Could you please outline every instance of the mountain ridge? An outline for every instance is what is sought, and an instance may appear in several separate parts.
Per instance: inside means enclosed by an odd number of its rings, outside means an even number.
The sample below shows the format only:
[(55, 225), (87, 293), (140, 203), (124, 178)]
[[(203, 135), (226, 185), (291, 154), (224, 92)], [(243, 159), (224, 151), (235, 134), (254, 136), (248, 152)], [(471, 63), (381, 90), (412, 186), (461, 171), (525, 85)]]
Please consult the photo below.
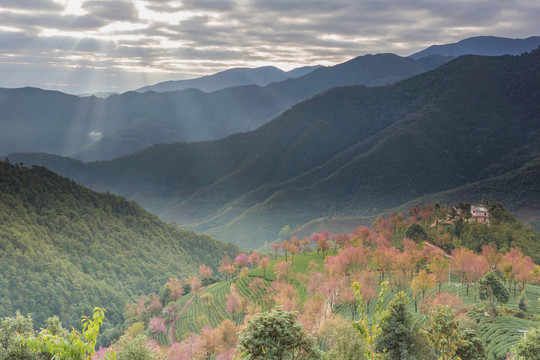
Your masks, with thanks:
[(461, 40), (455, 43), (439, 45), (433, 45), (421, 51), (410, 55), (409, 57), (416, 59), (435, 54), (455, 57), (463, 55), (479, 55), (490, 56), (513, 55), (520, 55), (523, 53), (528, 52), (540, 46), (540, 36), (533, 36), (522, 39), (514, 39), (492, 36), (478, 36)]
[[(358, 57), (345, 63), (326, 68), (320, 68), (296, 79), (291, 79), (261, 87), (255, 85), (239, 86), (208, 93), (193, 89), (162, 93), (148, 92), (142, 93), (130, 92), (105, 98), (68, 96), (61, 93), (23, 89), (13, 90), (0, 89), (0, 106), (5, 110), (0, 116), (0, 125), (16, 123), (20, 125), (0, 135), (0, 154), (23, 151), (45, 152), (71, 156), (86, 161), (107, 160), (141, 150), (156, 143), (189, 142), (219, 139), (238, 132), (250, 131), (266, 123), (295, 104), (332, 87), (363, 83), (370, 86), (388, 84), (435, 67), (447, 61), (445, 57), (437, 56), (428, 62), (386, 54)], [(51, 99), (43, 107), (35, 108), (36, 93)], [(31, 113), (36, 108), (37, 114)]]
[(185, 80), (172, 80), (142, 87), (135, 90), (137, 92), (144, 92), (148, 91), (161, 92), (175, 91), (184, 90), (190, 88), (195, 88), (205, 92), (212, 92), (230, 87), (252, 85), (265, 86), (273, 82), (279, 82), (291, 78), (296, 78), (307, 74), (321, 67), (319, 64), (312, 66), (305, 66), (288, 71), (284, 71), (274, 66), (267, 66), (255, 68), (233, 68), (209, 75), (198, 78)]
[[(540, 129), (540, 78), (540, 49), (524, 55), (495, 57), (462, 56), (436, 69), (388, 86), (371, 88), (359, 86), (334, 88), (300, 103), (269, 123), (251, 132), (233, 135), (223, 140), (189, 144), (157, 145), (141, 152), (108, 162), (86, 164), (72, 172), (77, 180), (96, 188), (120, 193), (129, 198), (135, 198), (155, 213), (166, 214), (166, 219), (183, 222), (181, 214), (190, 214), (193, 229), (255, 248), (274, 238), (281, 227), (288, 224), (294, 227), (312, 219), (337, 213), (372, 214), (374, 209), (389, 209), (420, 196), (454, 188), (516, 169), (536, 157), (540, 149), (537, 135)], [(257, 239), (249, 238), (242, 234), (257, 234)], [(26, 163), (30, 157), (21, 158)]]
[[(294, 105), (333, 87), (361, 84), (371, 86), (388, 85), (439, 66), (448, 61), (450, 57), (433, 54), (419, 59), (399, 57), (393, 54), (376, 54), (360, 56), (340, 64), (316, 69), (300, 77), (272, 83), (263, 87), (255, 85), (236, 86), (208, 93), (193, 88), (163, 93), (148, 92), (144, 93), (130, 92), (110, 96), (105, 99), (94, 97), (74, 97), (63, 93), (34, 89), (0, 89), (0, 125), (4, 131), (0, 135), (0, 154), (25, 151), (45, 152), (74, 157), (85, 161), (108, 160), (138, 151), (157, 143), (191, 142), (220, 139), (235, 133), (253, 130), (273, 119)], [(487, 47), (481, 44), (492, 37), (476, 38), (475, 47)], [(521, 39), (502, 39), (512, 44)], [(474, 39), (463, 39), (464, 43), (471, 43)], [(300, 72), (310, 70), (299, 68)]]

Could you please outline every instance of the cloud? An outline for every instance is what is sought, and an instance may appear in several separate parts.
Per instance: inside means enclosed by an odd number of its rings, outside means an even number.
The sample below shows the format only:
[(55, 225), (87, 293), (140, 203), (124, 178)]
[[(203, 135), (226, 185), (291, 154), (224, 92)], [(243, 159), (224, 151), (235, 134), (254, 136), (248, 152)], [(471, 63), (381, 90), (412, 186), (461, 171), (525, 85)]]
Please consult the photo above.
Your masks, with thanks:
[(236, 6), (236, 2), (232, 0), (184, 0), (180, 1), (162, 0), (146, 1), (146, 7), (154, 11), (162, 13), (165, 12), (209, 10), (212, 11), (228, 11), (233, 10)]
[(0, 4), (2, 8), (23, 10), (40, 11), (46, 10), (49, 11), (59, 11), (63, 10), (63, 6), (60, 4), (51, 0), (3, 0)]
[(183, 0), (182, 3), (184, 9), (195, 10), (193, 9), (202, 10), (227, 11), (234, 9), (236, 5), (235, 1), (227, 0)]
[(298, 66), (319, 64), (332, 65), (368, 53), (392, 52), (402, 55), (408, 55), (434, 44), (455, 42), (471, 36), (490, 35), (509, 37), (525, 37), (538, 35), (539, 2), (534, 0), (380, 0), (374, 1), (324, 0), (88, 0), (81, 3), (82, 12), (66, 13), (63, 5), (51, 0), (2, 0), (0, 7), (0, 79), (10, 76), (11, 72), (41, 65), (43, 74), (56, 74), (56, 70), (64, 66), (76, 71), (82, 81), (91, 80), (107, 85), (114, 78), (117, 84), (131, 76), (139, 82), (158, 76), (180, 78), (203, 75), (237, 66), (259, 66), (273, 64), (286, 70)]
[(62, 30), (90, 30), (97, 29), (107, 24), (106, 20), (90, 15), (81, 15), (83, 16), (69, 15), (49, 14), (45, 16), (39, 12), (25, 13), (3, 12), (0, 15), (0, 23), (4, 26), (11, 26), (26, 32), (30, 32), (39, 34), (41, 31), (49, 29)]
[(94, 0), (87, 1), (82, 4), (82, 8), (98, 18), (110, 21), (117, 21), (138, 22), (138, 12), (134, 3), (129, 1)]

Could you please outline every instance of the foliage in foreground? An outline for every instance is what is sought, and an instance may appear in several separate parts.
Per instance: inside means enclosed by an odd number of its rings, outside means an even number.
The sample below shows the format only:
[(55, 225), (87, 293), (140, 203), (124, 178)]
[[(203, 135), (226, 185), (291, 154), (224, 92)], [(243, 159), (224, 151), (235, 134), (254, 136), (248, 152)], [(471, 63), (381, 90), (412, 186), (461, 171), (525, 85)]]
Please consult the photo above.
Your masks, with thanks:
[(515, 347), (514, 351), (518, 359), (523, 360), (540, 360), (540, 327), (538, 328), (533, 328), (527, 335), (523, 337), (521, 342)]
[[(95, 348), (100, 327), (103, 323), (105, 316), (105, 310), (100, 308), (95, 308), (93, 316), (84, 317), (81, 321), (82, 325), (82, 333), (75, 330), (72, 331), (68, 339), (60, 334), (54, 334), (44, 328), (36, 337), (32, 334), (18, 335), (17, 340), (21, 347), (28, 347), (33, 353), (38, 354), (46, 353), (52, 355), (52, 360), (80, 360), (91, 359), (95, 353)], [(106, 359), (115, 360), (116, 358), (114, 351), (106, 355)]]
[(239, 348), (251, 359), (322, 359), (322, 353), (317, 347), (313, 338), (309, 335), (305, 333), (301, 324), (297, 322), (296, 315), (292, 312), (286, 312), (279, 306), (269, 312), (260, 314), (249, 321), (246, 327), (239, 335)]

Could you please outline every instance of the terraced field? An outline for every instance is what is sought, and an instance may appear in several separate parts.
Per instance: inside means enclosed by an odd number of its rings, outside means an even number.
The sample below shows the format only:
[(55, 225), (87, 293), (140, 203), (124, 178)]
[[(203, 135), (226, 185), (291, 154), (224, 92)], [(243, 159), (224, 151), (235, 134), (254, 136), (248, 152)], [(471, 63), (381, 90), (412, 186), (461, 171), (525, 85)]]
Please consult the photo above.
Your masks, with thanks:
[(508, 349), (518, 343), (523, 335), (523, 332), (539, 325), (538, 321), (534, 321), (505, 316), (496, 317), (493, 322), (491, 318), (478, 313), (470, 313), (469, 315), (473, 320), (477, 321), (483, 338), (486, 343), (487, 356), (487, 360), (492, 360), (505, 359)]
[(185, 335), (191, 333), (199, 333), (204, 327), (209, 326), (213, 328), (217, 327), (225, 318), (231, 319), (231, 315), (226, 312), (226, 294), (230, 294), (230, 282), (226, 281), (211, 285), (203, 290), (200, 294), (196, 295), (190, 294), (181, 299), (185, 301), (191, 301), (188, 307), (177, 317), (176, 326), (176, 337), (177, 341), (182, 341)]
[[(526, 293), (528, 300), (528, 306), (527, 319), (520, 319), (510, 316), (498, 316), (493, 323), (490, 317), (484, 316), (483, 310), (485, 305), (475, 298), (475, 287), (471, 285), (467, 296), (465, 285), (457, 286), (456, 279), (452, 276), (451, 281), (443, 284), (440, 290), (459, 295), (465, 305), (470, 308), (468, 315), (477, 325), (487, 346), (488, 360), (503, 360), (508, 349), (519, 341), (522, 333), (517, 330), (525, 330), (540, 326), (540, 308), (538, 302), (540, 295), (540, 286), (526, 285)], [(226, 311), (226, 295), (230, 293), (231, 281), (224, 281), (204, 289), (201, 294), (194, 296), (190, 294), (182, 298), (178, 303), (182, 309), (187, 304), (185, 311), (178, 317), (176, 324), (176, 340), (181, 341), (187, 334), (198, 332), (206, 326), (217, 327), (222, 320), (226, 318), (233, 320), (231, 314)], [(259, 269), (251, 270), (247, 277), (234, 279), (236, 293), (262, 309), (266, 310), (263, 298), (267, 290), (276, 279), (273, 269), (276, 260), (273, 260), (263, 279), (264, 287), (258, 290), (250, 288), (250, 284), (258, 278), (263, 278), (263, 271)], [(293, 273), (306, 275), (313, 266), (313, 261), (321, 271), (323, 262), (322, 254), (309, 253), (304, 255), (300, 254), (296, 255), (294, 259)], [(408, 307), (416, 321), (422, 321), (425, 315), (420, 312), (420, 306), (416, 314), (411, 288), (406, 288), (405, 292), (410, 300)], [(517, 299), (511, 290), (509, 303), (505, 304), (502, 313), (511, 314), (518, 310)], [(347, 304), (339, 304), (333, 311), (351, 320), (351, 307)], [(299, 293), (300, 303), (304, 302), (306, 298), (306, 288), (297, 281), (293, 280)], [(396, 293), (389, 289), (385, 296), (385, 303), (389, 302)], [(376, 299), (370, 303), (368, 314), (372, 314), (375, 308)], [(434, 295), (439, 291), (435, 286), (425, 296)], [(201, 300), (205, 294), (211, 294), (210, 299), (205, 301)], [(333, 256), (333, 249), (329, 253)]]

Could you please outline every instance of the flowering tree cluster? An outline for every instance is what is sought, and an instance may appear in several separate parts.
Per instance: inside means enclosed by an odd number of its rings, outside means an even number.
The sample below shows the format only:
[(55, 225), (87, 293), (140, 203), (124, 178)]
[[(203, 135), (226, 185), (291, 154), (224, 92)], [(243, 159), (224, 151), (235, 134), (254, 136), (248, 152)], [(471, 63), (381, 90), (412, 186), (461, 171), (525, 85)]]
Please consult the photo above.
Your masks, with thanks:
[[(517, 247), (501, 253), (495, 245), (483, 245), (475, 251), (459, 245), (456, 233), (462, 230), (452, 224), (451, 232), (440, 225), (446, 214), (440, 206), (427, 205), (423, 207), (415, 206), (408, 213), (392, 214), (387, 218), (378, 217), (370, 228), (362, 226), (349, 233), (332, 234), (326, 230), (301, 239), (291, 235), (283, 238), (281, 243), (272, 244), (270, 254), (266, 255), (256, 251), (240, 253), (232, 259), (224, 256), (217, 270), (220, 276), (231, 282), (231, 292), (225, 295), (225, 309), (234, 326), (242, 326), (244, 321), (260, 311), (269, 311), (276, 306), (287, 312), (298, 311), (297, 319), (307, 333), (323, 337), (323, 330), (330, 334), (328, 322), (341, 324), (335, 313), (336, 308), (349, 308), (352, 321), (358, 319), (359, 308), (370, 315), (374, 312), (372, 303), (383, 281), (391, 292), (399, 293), (411, 288), (416, 311), (428, 314), (446, 306), (453, 313), (464, 314), (468, 309), (459, 296), (442, 290), (442, 286), (446, 281), (462, 282), (461, 292), (488, 301), (496, 314), (495, 307), (502, 302), (494, 293), (503, 294), (494, 279), (495, 273), (504, 275), (504, 287), (509, 292), (514, 286), (514, 296), (540, 277), (540, 268)], [(158, 296), (154, 294), (141, 298), (129, 308), (135, 320), (143, 321), (155, 335), (165, 333), (175, 311), (169, 313), (170, 305), (190, 291), (207, 305), (216, 300), (204, 290), (205, 280), (213, 277), (213, 269), (201, 264), (198, 277), (193, 276), (186, 279), (171, 279), (166, 283), (167, 290)], [(225, 336), (216, 329), (205, 328), (200, 333), (170, 347), (168, 356), (173, 359), (194, 358), (232, 359), (235, 345), (231, 345), (226, 351), (219, 344), (232, 342), (218, 338)], [(437, 349), (439, 356), (453, 356), (461, 351), (458, 340), (448, 348)], [(392, 333), (393, 319), (385, 318), (385, 331)], [(330, 348), (343, 342), (325, 337)], [(232, 289), (240, 279), (244, 290), (240, 292)], [(404, 300), (403, 295), (394, 305), (402, 311)], [(376, 354), (375, 343), (370, 343), (371, 355)], [(311, 246), (317, 252), (305, 257)], [(365, 356), (365, 352), (355, 350), (358, 358)], [(338, 352), (349, 353), (350, 348), (342, 348)], [(305, 259), (310, 257), (312, 262), (306, 264)], [(358, 284), (355, 293), (352, 283)], [(444, 318), (451, 315), (438, 313)], [(246, 287), (251, 294), (246, 296)]]

